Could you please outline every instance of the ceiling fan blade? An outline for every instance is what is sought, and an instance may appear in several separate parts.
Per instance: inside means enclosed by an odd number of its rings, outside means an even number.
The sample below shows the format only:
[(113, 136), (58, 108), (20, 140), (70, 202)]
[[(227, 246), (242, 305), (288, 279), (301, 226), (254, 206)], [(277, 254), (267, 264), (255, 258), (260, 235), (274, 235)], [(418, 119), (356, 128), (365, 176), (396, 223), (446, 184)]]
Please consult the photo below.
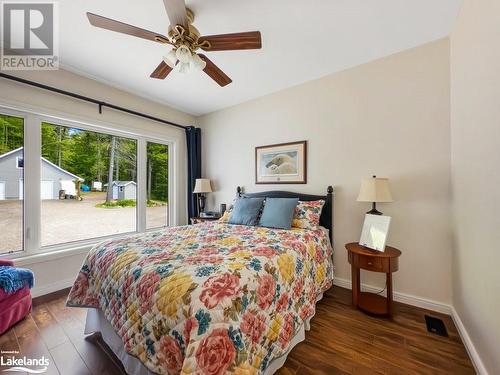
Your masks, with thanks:
[(262, 46), (261, 37), (261, 33), (258, 31), (254, 31), (252, 32), (247, 32), (227, 34), (214, 35), (208, 36), (204, 36), (200, 37), (198, 43), (202, 43), (203, 41), (207, 41), (211, 44), (210, 48), (202, 48), (203, 50), (208, 51), (238, 50), (249, 49), (260, 49)]
[(231, 78), (230, 78), (219, 68), (212, 62), (209, 58), (202, 54), (199, 54), (199, 57), (205, 61), (206, 65), (203, 71), (222, 87), (226, 86), (227, 85), (232, 82)]
[(153, 72), (150, 76), (152, 78), (161, 79), (165, 79), (168, 75), (173, 69), (169, 66), (163, 61), (162, 61)]
[(172, 28), (176, 25), (180, 25), (188, 31), (189, 25), (186, 8), (184, 0), (163, 0), (170, 23)]
[(118, 21), (105, 17), (88, 12), (87, 11), (87, 16), (91, 25), (101, 28), (145, 39), (162, 43), (168, 42), (168, 38), (163, 35), (137, 27)]

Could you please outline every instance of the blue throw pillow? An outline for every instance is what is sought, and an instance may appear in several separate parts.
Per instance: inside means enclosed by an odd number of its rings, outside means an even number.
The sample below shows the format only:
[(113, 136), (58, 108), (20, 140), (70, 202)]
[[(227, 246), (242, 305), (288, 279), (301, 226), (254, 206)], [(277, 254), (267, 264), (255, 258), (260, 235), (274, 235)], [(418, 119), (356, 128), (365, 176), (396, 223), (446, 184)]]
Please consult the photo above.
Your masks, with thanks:
[(236, 224), (253, 226), (257, 225), (260, 212), (263, 206), (264, 198), (239, 198), (235, 203), (232, 211), (231, 216), (228, 222), (230, 224)]
[(259, 226), (284, 229), (290, 229), (292, 223), (294, 212), (300, 198), (268, 198), (267, 197), (262, 215), (260, 219)]

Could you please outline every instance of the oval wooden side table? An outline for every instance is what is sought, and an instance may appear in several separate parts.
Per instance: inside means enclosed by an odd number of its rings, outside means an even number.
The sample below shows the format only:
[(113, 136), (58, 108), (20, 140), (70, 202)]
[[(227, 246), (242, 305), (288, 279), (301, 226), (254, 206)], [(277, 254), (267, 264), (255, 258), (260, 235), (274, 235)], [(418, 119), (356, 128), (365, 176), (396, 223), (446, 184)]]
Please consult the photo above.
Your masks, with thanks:
[[(359, 309), (372, 314), (393, 316), (393, 301), (392, 272), (396, 272), (399, 268), (399, 259), (401, 251), (387, 245), (384, 252), (376, 251), (355, 243), (349, 243), (345, 245), (348, 252), (348, 260), (351, 265), (352, 289), (352, 303)], [(386, 273), (387, 297), (372, 293), (360, 291), (360, 269), (376, 272)]]

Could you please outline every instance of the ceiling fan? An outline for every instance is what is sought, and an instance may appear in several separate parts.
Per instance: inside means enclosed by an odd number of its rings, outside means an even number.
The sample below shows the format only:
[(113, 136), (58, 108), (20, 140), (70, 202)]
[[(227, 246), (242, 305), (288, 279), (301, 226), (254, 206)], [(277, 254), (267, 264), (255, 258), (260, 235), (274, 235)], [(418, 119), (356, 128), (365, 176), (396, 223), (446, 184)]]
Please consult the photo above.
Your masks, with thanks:
[(200, 49), (207, 52), (214, 51), (254, 49), (261, 49), (261, 35), (259, 31), (203, 36), (199, 32), (192, 24), (194, 20), (194, 13), (185, 6), (184, 0), (163, 0), (170, 23), (167, 36), (150, 31), (108, 18), (88, 12), (87, 17), (93, 26), (173, 46), (172, 50), (166, 55), (150, 76), (151, 78), (164, 79), (175, 69), (182, 73), (186, 72), (191, 69), (202, 70), (223, 88), (233, 81), (205, 55), (196, 51)]

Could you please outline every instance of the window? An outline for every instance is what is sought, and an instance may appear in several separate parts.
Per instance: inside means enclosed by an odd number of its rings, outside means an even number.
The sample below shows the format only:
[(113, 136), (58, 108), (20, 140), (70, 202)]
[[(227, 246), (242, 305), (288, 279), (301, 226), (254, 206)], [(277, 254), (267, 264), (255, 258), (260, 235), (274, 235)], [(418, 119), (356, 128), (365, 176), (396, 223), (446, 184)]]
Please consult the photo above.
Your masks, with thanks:
[(146, 227), (149, 229), (169, 225), (168, 210), (168, 166), (169, 154), (167, 145), (151, 142), (147, 142), (147, 197), (146, 220)]
[(71, 249), (78, 251), (105, 238), (129, 233), (140, 232), (169, 225), (172, 220), (169, 213), (172, 208), (169, 198), (172, 159), (169, 152), (176, 149), (170, 147), (169, 140), (116, 129), (111, 125), (95, 125), (54, 118), (37, 113), (0, 107), (0, 257), (10, 257), (10, 253), (23, 251), (28, 255)]
[[(0, 242), (0, 254), (19, 251), (23, 249), (23, 182), (24, 128), (24, 119), (22, 118), (0, 114), (0, 231), (2, 239)], [(19, 168), (19, 161), (21, 161), (21, 168)]]
[(41, 183), (41, 247), (136, 231), (137, 227), (137, 141), (133, 139), (50, 123), (42, 123), (41, 128)]
[(16, 157), (16, 168), (21, 169), (25, 168), (24, 167), (24, 158), (22, 157)]

